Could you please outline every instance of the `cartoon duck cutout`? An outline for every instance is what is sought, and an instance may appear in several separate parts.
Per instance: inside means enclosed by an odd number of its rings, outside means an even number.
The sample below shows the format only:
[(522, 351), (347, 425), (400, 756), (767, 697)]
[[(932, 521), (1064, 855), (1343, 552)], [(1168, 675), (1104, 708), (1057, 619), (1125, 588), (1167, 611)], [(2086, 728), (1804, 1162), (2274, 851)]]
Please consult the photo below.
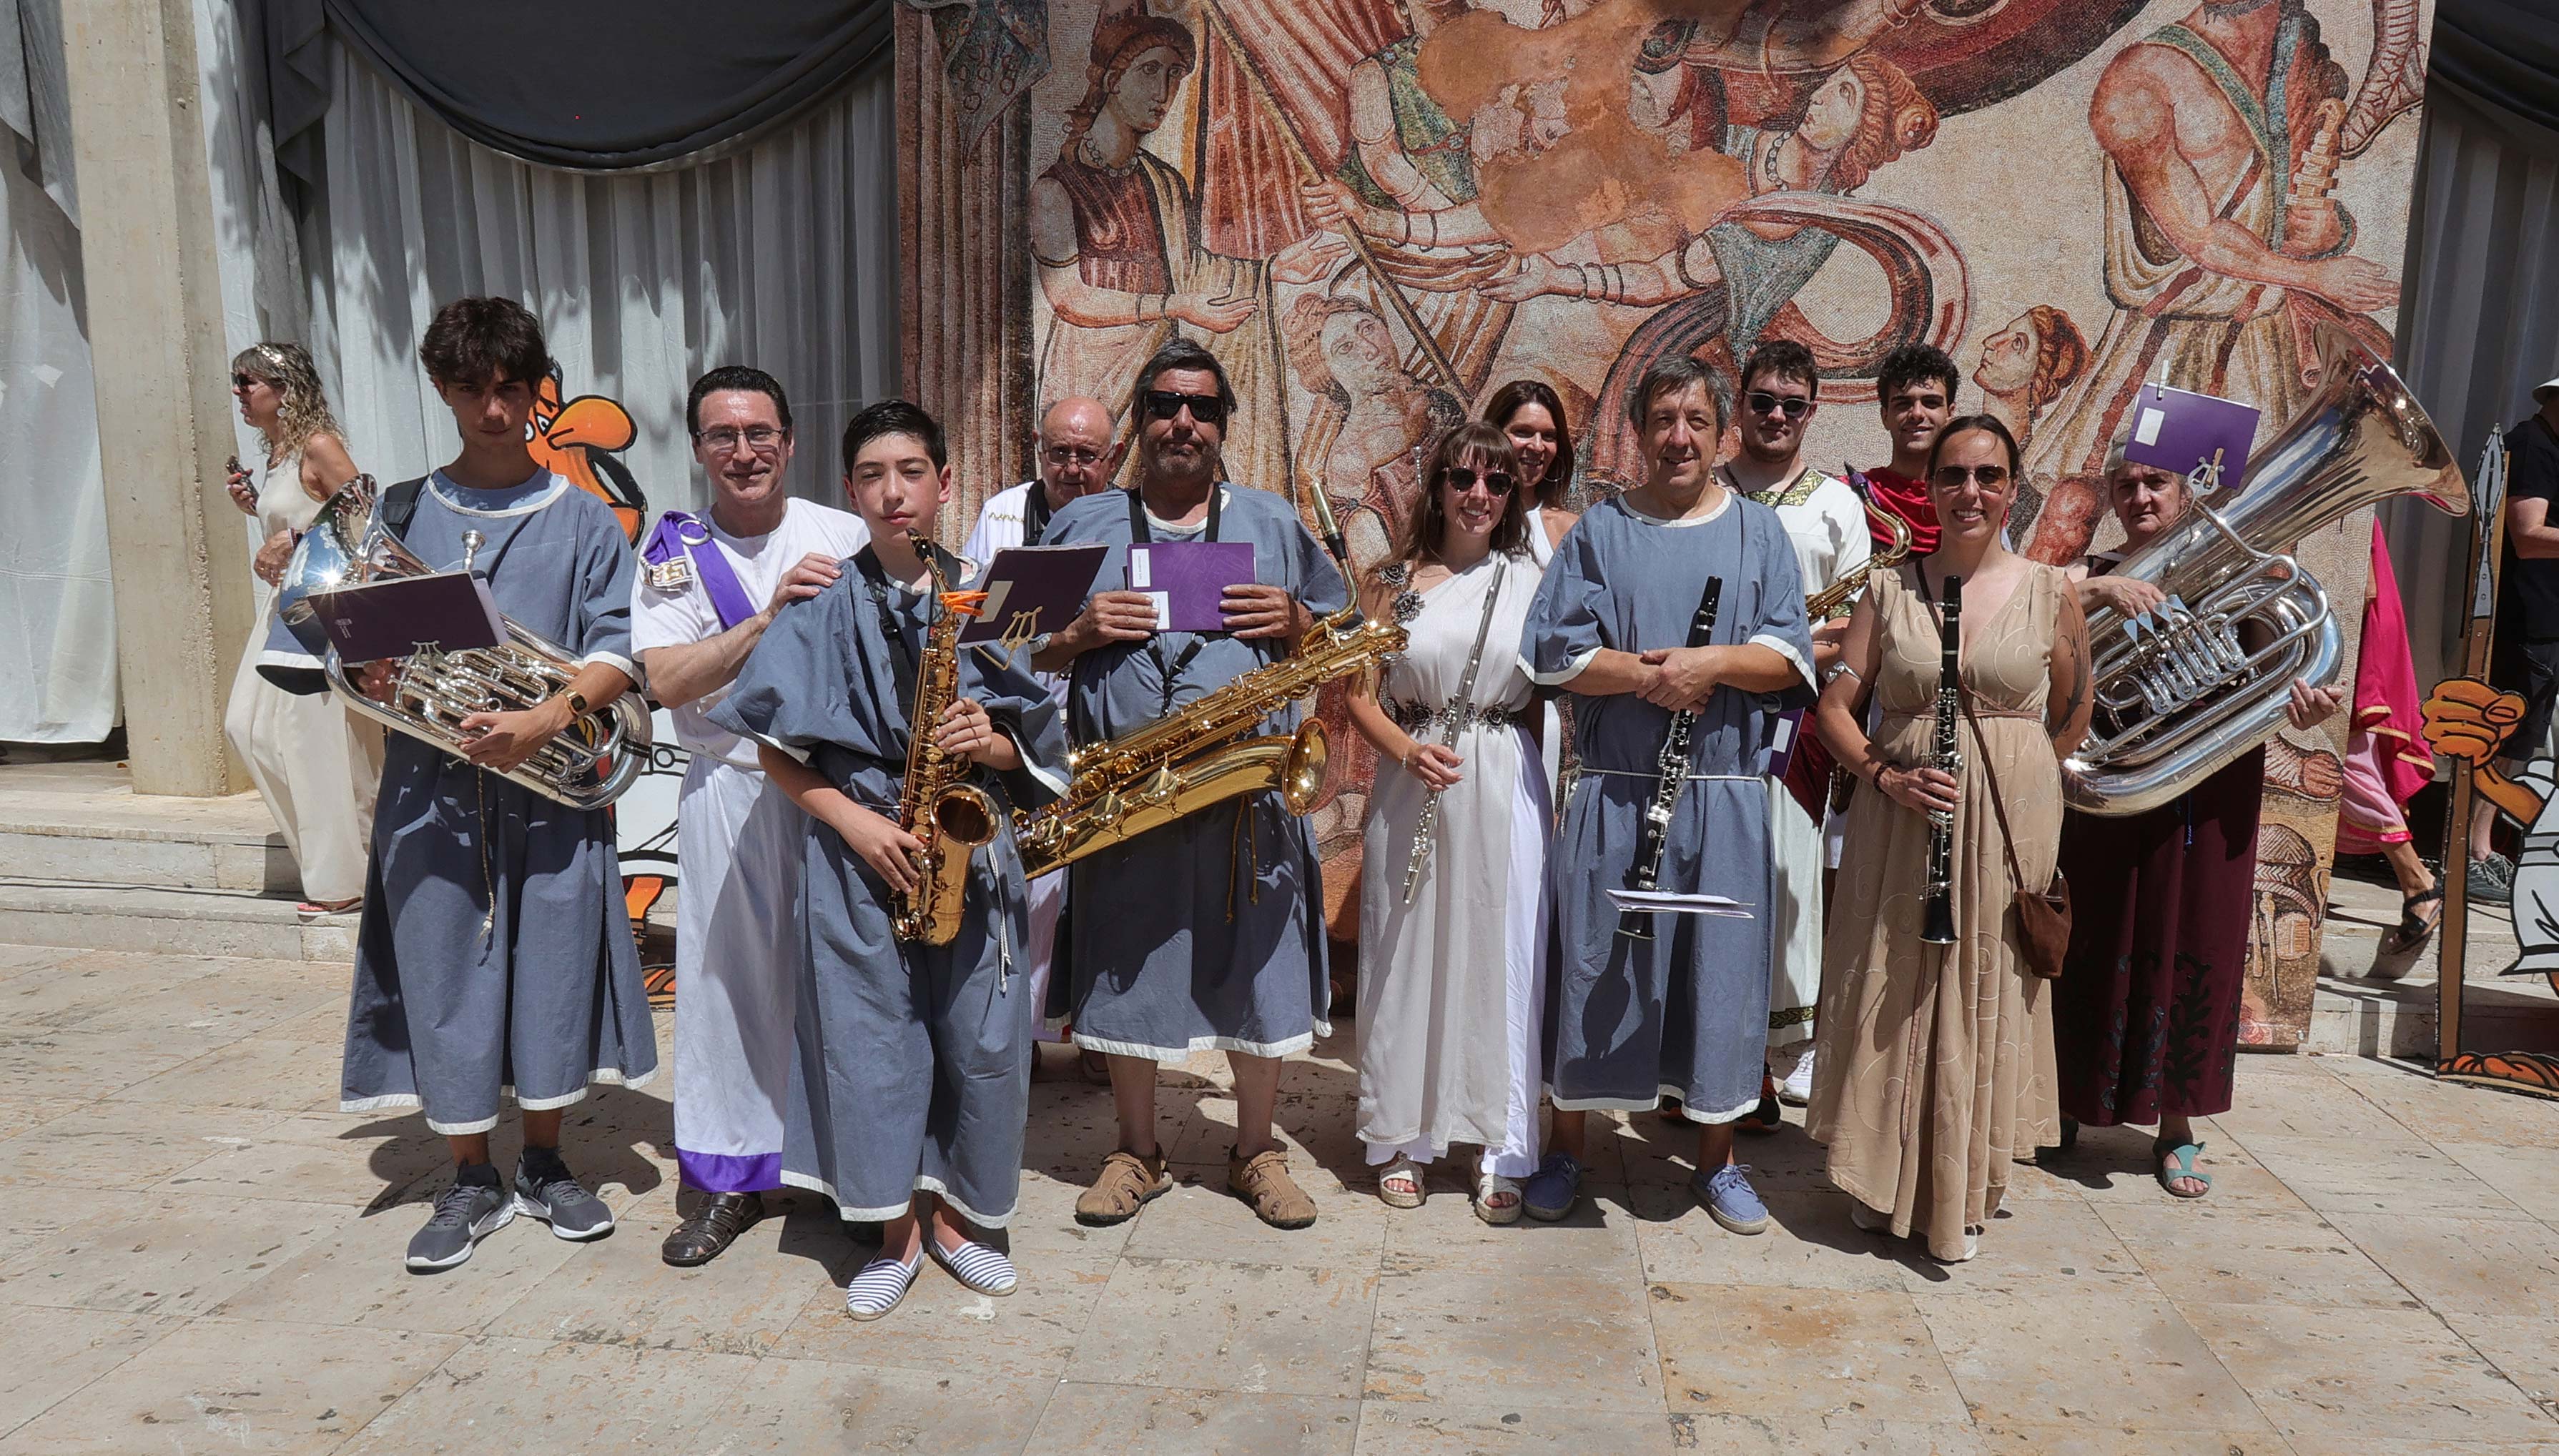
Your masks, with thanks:
[(2525, 829), (2512, 887), (2512, 915), (2519, 955), (2500, 975), (2546, 975), (2559, 990), (2559, 769), (2537, 744), (2519, 746), (2530, 756), (2518, 773), (2498, 763), (2498, 752), (2527, 714), (2525, 698), (2471, 677), (2441, 681), (2423, 705), (2425, 740), (2437, 755), (2472, 766), (2476, 794)]
[(636, 441), (636, 425), (624, 407), (610, 398), (592, 394), (565, 400), (560, 371), (555, 365), (542, 382), (533, 408), (528, 447), (536, 462), (609, 505), (631, 541), (637, 542), (648, 515), (646, 498), (628, 468), (615, 456)]

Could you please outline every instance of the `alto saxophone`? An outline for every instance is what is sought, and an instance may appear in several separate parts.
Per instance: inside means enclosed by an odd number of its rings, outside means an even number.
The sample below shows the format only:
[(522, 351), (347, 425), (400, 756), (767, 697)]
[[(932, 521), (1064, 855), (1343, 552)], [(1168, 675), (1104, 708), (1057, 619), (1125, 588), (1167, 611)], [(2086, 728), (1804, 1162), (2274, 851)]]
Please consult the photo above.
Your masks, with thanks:
[(910, 542), (927, 567), (933, 597), (942, 609), (932, 622), (918, 666), (916, 696), (909, 717), (910, 746), (899, 805), (899, 825), (921, 843), (913, 857), (919, 881), (914, 892), (892, 896), (892, 930), (899, 939), (934, 946), (950, 945), (960, 930), (966, 884), (975, 850), (993, 838), (998, 822), (995, 801), (968, 781), (975, 769), (966, 756), (945, 752), (936, 741), (936, 730), (945, 711), (957, 697), (959, 672), (958, 638), (966, 623), (979, 615), (986, 593), (949, 591), (936, 547), (920, 534), (910, 532)]
[(1304, 814), (1321, 790), (1328, 749), (1320, 723), (1310, 719), (1292, 735), (1247, 736), (1277, 709), (1334, 679), (1373, 667), (1409, 645), (1404, 627), (1362, 619), (1355, 604), (1315, 624), (1292, 655), (1238, 677), (1177, 711), (1127, 734), (1070, 753), (1072, 780), (1066, 796), (1043, 809), (1016, 817), (1016, 833), (1026, 877), (1034, 878), (1215, 803), (1266, 790), (1278, 790), (1289, 813)]
[(1909, 526), (1897, 513), (1877, 508), (1863, 474), (1850, 467), (1846, 482), (1860, 499), (1869, 519), (1883, 525), (1891, 542), (1882, 550), (1874, 553), (1862, 569), (1850, 571), (1807, 599), (1807, 619), (1817, 625), (1850, 603), (1865, 587), (1873, 572), (1893, 570), (1909, 556), (1914, 540)]

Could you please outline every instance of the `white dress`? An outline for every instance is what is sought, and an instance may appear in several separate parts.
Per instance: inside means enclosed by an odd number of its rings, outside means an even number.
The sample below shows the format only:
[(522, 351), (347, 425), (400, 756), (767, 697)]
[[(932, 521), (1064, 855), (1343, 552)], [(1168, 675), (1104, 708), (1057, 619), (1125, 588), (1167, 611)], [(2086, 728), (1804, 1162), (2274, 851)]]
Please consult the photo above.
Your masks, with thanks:
[[(1403, 880), (1428, 789), (1408, 773), (1383, 768), (1371, 792), (1364, 838), (1359, 1000), (1360, 1131), (1374, 1165), (1401, 1153), (1427, 1163), (1457, 1142), (1483, 1146), (1482, 1171), (1517, 1178), (1533, 1172), (1537, 1155), (1544, 863), (1554, 815), (1526, 720), (1534, 695), (1516, 651), (1542, 574), (1530, 558), (1494, 556), (1396, 605), (1412, 642), (1381, 673), (1380, 705), (1422, 743), (1437, 743), (1450, 708), (1480, 630), (1485, 642), (1471, 697), (1480, 717), (1456, 735), (1463, 779), (1440, 797), (1432, 848), (1411, 907), (1404, 903)], [(1485, 625), (1486, 593), (1500, 586), (1489, 627)]]
[[(311, 901), (331, 903), (359, 898), (365, 891), (375, 801), (382, 771), (382, 734), (373, 723), (352, 717), (334, 694), (296, 695), (268, 683), (255, 667), (272, 626), (274, 590), (258, 580), (256, 622), (237, 668), (226, 716), (226, 730), (300, 868), (302, 892)], [(259, 469), (257, 524), (260, 541), (283, 529), (307, 530), (322, 509), (301, 486), (299, 450)]]

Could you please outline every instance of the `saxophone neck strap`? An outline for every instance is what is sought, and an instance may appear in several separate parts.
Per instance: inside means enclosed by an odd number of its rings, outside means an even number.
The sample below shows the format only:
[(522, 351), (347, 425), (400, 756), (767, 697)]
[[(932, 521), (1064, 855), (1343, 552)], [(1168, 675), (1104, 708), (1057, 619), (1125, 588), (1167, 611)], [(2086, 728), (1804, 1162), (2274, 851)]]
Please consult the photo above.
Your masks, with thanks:
[[(1126, 490), (1129, 519), (1131, 543), (1151, 543), (1152, 537), (1140, 488), (1132, 485)], [(1227, 491), (1221, 481), (1213, 486), (1209, 496), (1207, 516), (1202, 541), (1209, 542), (1219, 541), (1223, 499)]]

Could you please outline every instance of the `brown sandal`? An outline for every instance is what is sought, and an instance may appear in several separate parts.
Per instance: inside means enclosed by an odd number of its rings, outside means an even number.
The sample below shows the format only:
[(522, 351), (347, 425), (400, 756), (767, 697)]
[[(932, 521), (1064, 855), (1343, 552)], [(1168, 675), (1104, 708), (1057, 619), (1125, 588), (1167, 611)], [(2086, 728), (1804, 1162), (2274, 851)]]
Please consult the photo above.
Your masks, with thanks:
[(1316, 1205), (1289, 1176), (1286, 1155), (1275, 1146), (1246, 1159), (1229, 1150), (1228, 1189), (1232, 1194), (1252, 1205), (1258, 1217), (1266, 1224), (1280, 1230), (1297, 1230), (1311, 1226), (1317, 1219)]
[(1093, 1185), (1076, 1201), (1075, 1216), (1078, 1223), (1090, 1227), (1109, 1227), (1133, 1217), (1146, 1203), (1170, 1190), (1173, 1185), (1161, 1150), (1142, 1156), (1125, 1150), (1116, 1150), (1107, 1157)]

